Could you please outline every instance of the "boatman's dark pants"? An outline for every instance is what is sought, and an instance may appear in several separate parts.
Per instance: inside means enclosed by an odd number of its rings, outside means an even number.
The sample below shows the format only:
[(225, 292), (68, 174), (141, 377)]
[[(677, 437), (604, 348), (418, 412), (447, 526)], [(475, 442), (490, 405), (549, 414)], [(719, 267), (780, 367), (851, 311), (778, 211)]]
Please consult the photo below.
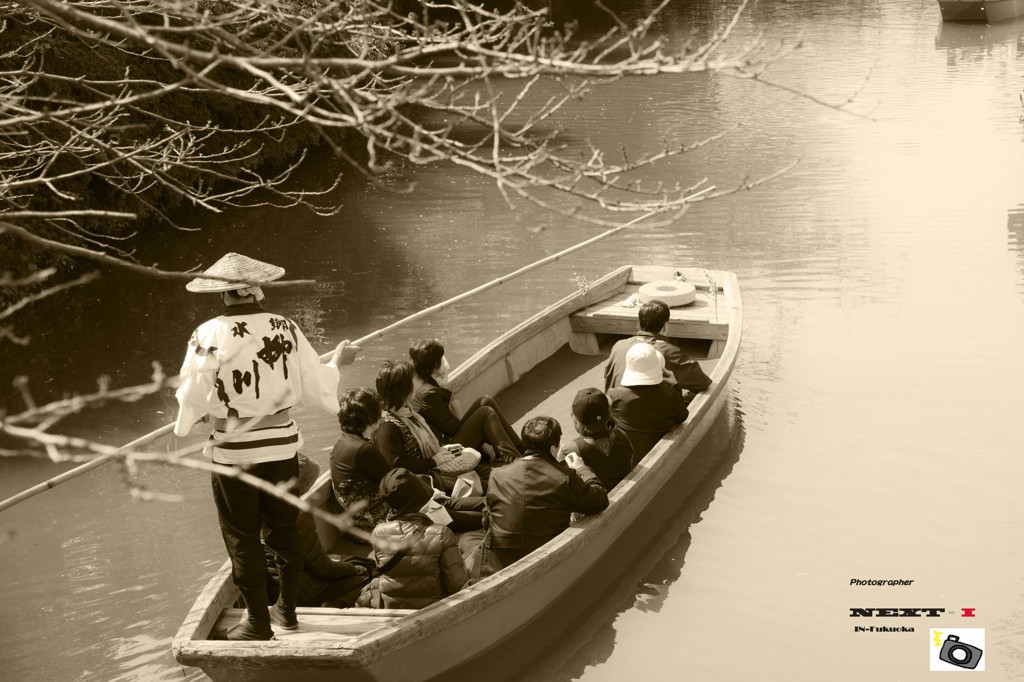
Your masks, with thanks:
[[(223, 538), (233, 568), (233, 581), (240, 591), (250, 614), (250, 621), (261, 629), (268, 629), (270, 625), (266, 588), (268, 575), (265, 554), (261, 541), (261, 529), (266, 526), (265, 542), (280, 558), (281, 605), (287, 608), (296, 607), (303, 569), (303, 554), (295, 524), (298, 510), (280, 499), (233, 478), (213, 473), (212, 478), (213, 492)], [(245, 469), (247, 473), (274, 484), (298, 478), (298, 460), (294, 455), (291, 459), (254, 464)]]

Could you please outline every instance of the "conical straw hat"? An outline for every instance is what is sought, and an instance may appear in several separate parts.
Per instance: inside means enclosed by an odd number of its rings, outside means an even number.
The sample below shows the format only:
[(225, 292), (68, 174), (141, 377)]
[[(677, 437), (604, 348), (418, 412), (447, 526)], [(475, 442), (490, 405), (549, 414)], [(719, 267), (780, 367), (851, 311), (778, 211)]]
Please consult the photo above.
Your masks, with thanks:
[(280, 278), (286, 273), (283, 268), (235, 253), (231, 252), (225, 255), (204, 272), (205, 275), (214, 275), (232, 279), (230, 281), (200, 277), (191, 280), (186, 286), (187, 290), (193, 292), (219, 292), (230, 291), (250, 286), (250, 282), (255, 283), (270, 282)]

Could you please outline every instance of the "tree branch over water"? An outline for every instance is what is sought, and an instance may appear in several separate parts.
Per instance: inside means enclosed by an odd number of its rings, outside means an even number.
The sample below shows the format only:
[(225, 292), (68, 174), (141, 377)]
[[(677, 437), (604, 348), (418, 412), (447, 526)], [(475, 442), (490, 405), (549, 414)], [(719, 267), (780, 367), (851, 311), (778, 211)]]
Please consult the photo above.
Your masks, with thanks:
[[(450, 162), (492, 178), (501, 193), (584, 217), (590, 205), (603, 211), (640, 212), (685, 201), (683, 187), (641, 188), (627, 179), (631, 173), (688, 149), (684, 144), (616, 164), (598, 150), (581, 149), (562, 140), (559, 130), (539, 126), (595, 85), (626, 76), (723, 71), (747, 72), (768, 66), (789, 48), (784, 44), (770, 49), (760, 36), (730, 53), (726, 48), (735, 21), (705, 44), (671, 49), (650, 34), (659, 10), (632, 27), (618, 20), (613, 29), (594, 37), (577, 36), (572, 27), (553, 27), (546, 12), (517, 5), (506, 11), (489, 10), (466, 0), (395, 3), (377, 0), (264, 2), (152, 0), (23, 0), (6, 6), (9, 21), (41, 36), (6, 52), (0, 87), (6, 105), (0, 130), (7, 188), (1, 206), (8, 211), (32, 209), (37, 194), (65, 207), (89, 201), (81, 183), (95, 178), (144, 204), (146, 194), (158, 190), (210, 210), (247, 205), (306, 205), (326, 214), (338, 208), (325, 195), (332, 187), (298, 190), (289, 185), (295, 165), (272, 177), (257, 170), (257, 159), (281, 132), (300, 127), (312, 130), (361, 173), (377, 178), (399, 160), (416, 164)], [(117, 73), (55, 74), (48, 66), (55, 49), (72, 38), (98, 56), (115, 55), (125, 67)], [(261, 116), (242, 122), (204, 119), (202, 110), (173, 118), (159, 104), (186, 108), (198, 98), (252, 107)], [(542, 98), (530, 92), (540, 77), (559, 83), (563, 94)]]
[[(341, 208), (332, 193), (346, 171), (354, 170), (386, 190), (411, 191), (394, 171), (395, 165), (452, 164), (490, 179), (510, 207), (524, 201), (569, 217), (612, 227), (611, 214), (681, 208), (695, 189), (682, 184), (639, 182), (637, 173), (720, 138), (716, 133), (699, 142), (666, 141), (662, 148), (634, 156), (614, 154), (560, 128), (558, 113), (596, 86), (628, 76), (706, 72), (758, 74), (793, 47), (784, 43), (770, 47), (761, 35), (730, 48), (729, 42), (748, 1), (741, 1), (731, 22), (701, 45), (693, 41), (671, 48), (651, 33), (664, 4), (631, 26), (597, 3), (613, 26), (593, 36), (551, 22), (548, 11), (517, 5), (495, 11), (466, 0), (348, 0), (340, 3), (317, 0), (23, 0), (0, 3), (0, 233), (0, 243), (20, 249), (27, 242), (45, 255), (167, 277), (189, 276), (155, 263), (138, 263), (131, 250), (118, 245), (142, 218), (175, 226), (172, 210), (189, 205), (216, 212), (239, 207), (304, 206), (325, 215)], [(296, 181), (311, 144), (324, 143), (341, 162), (333, 170), (318, 168), (319, 187)], [(20, 339), (6, 327), (0, 341)], [(19, 295), (6, 288), (0, 301)]]
[[(354, 525), (353, 520), (366, 505), (360, 502), (335, 515), (313, 506), (293, 494), (294, 480), (275, 485), (248, 473), (244, 469), (217, 464), (204, 458), (197, 458), (207, 443), (203, 441), (167, 452), (147, 452), (137, 448), (118, 448), (83, 438), (51, 433), (49, 429), (60, 420), (87, 407), (110, 401), (121, 402), (138, 400), (177, 382), (177, 377), (168, 380), (158, 362), (153, 364), (151, 383), (114, 389), (109, 388), (109, 378), (101, 376), (97, 392), (37, 406), (32, 396), (26, 378), (19, 376), (14, 385), (22, 395), (26, 409), (17, 414), (7, 415), (0, 412), (0, 433), (24, 444), (23, 450), (0, 450), (0, 456), (36, 455), (43, 454), (56, 463), (87, 463), (102, 459), (119, 462), (123, 467), (128, 487), (133, 497), (145, 501), (181, 501), (180, 496), (151, 491), (139, 481), (140, 465), (166, 465), (214, 473), (240, 480), (317, 517), (346, 532), (369, 541), (369, 534)], [(252, 423), (233, 430), (234, 437), (247, 433)], [(52, 479), (48, 483), (52, 486), (60, 482)]]
[[(558, 115), (595, 87), (627, 77), (714, 72), (761, 80), (765, 70), (799, 45), (756, 37), (738, 42), (734, 31), (748, 2), (741, 1), (732, 20), (705, 42), (670, 46), (652, 34), (663, 5), (631, 25), (598, 3), (613, 25), (595, 36), (552, 23), (548, 12), (516, 4), (500, 11), (462, 0), (21, 0), (0, 3), (0, 239), (107, 268), (124, 268), (148, 275), (185, 279), (195, 275), (139, 261), (117, 243), (140, 216), (174, 225), (173, 208), (192, 205), (215, 213), (241, 207), (305, 207), (324, 215), (340, 210), (333, 192), (345, 173), (359, 173), (388, 191), (410, 191), (394, 168), (401, 166), (449, 163), (488, 178), (511, 207), (521, 201), (595, 224), (616, 225), (609, 215), (681, 210), (700, 185), (639, 182), (638, 173), (716, 141), (721, 133), (696, 141), (668, 141), (660, 148), (633, 156), (600, 148), (561, 126)], [(46, 289), (28, 273), (0, 274), (0, 293), (16, 290), (21, 301), (0, 309), (0, 321), (41, 298), (88, 281), (88, 276)], [(49, 433), (50, 420), (29, 430), (0, 415), (0, 431), (26, 439), (35, 453), (59, 451), (70, 443)], [(322, 143), (341, 162), (323, 172), (320, 186), (298, 186), (308, 147)], [(701, 198), (705, 199), (754, 188), (786, 169)], [(26, 341), (9, 326), (2, 326), (0, 343)], [(79, 400), (53, 407), (52, 416), (92, 403)], [(23, 294), (24, 282), (39, 285), (33, 293)]]

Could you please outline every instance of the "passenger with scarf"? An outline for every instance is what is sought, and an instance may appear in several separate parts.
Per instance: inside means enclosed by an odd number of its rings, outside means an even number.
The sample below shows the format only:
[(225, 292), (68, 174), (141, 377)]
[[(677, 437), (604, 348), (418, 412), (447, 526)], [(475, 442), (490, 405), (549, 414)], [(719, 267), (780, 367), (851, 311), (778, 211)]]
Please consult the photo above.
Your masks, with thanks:
[[(435, 487), (450, 495), (453, 491), (456, 477), (451, 471), (469, 471), (480, 462), (480, 453), (457, 444), (441, 445), (422, 417), (413, 408), (414, 386), (413, 382), (414, 368), (409, 361), (385, 361), (377, 374), (375, 383), (383, 412), (383, 422), (371, 439), (392, 468), (403, 468), (417, 474), (427, 474)], [(454, 518), (452, 527), (456, 532), (481, 528), (485, 500), (481, 495), (446, 499), (445, 505)]]

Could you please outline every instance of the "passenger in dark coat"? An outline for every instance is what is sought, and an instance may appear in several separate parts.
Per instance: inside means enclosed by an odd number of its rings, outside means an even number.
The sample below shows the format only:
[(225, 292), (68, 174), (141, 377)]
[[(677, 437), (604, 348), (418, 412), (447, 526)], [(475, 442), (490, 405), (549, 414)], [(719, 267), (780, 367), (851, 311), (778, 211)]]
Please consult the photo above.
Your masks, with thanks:
[(367, 387), (346, 390), (339, 399), (338, 419), (342, 432), (331, 453), (330, 460), (331, 476), (334, 494), (340, 508), (344, 510), (358, 503), (367, 504), (353, 518), (355, 525), (369, 534), (378, 523), (385, 521), (390, 508), (378, 492), (381, 479), (392, 467), (373, 443), (369, 440), (380, 426), (382, 419), (378, 395)]
[(419, 339), (410, 346), (409, 352), (416, 374), (415, 401), (418, 405), (418, 412), (425, 420), (441, 443), (458, 443), (483, 452), (482, 446), (486, 443), (492, 446), (501, 462), (510, 462), (519, 456), (520, 439), (494, 399), (487, 395), (482, 396), (467, 407), (461, 419), (456, 416), (452, 408), (452, 393), (447, 387), (449, 366), (444, 354), (444, 346), (436, 339)]
[(385, 361), (377, 373), (375, 382), (383, 413), (383, 421), (373, 436), (372, 440), (392, 468), (404, 468), (417, 474), (429, 474), (436, 480), (437, 468), (444, 462), (451, 459), (453, 453), (462, 449), (443, 447), (424, 420), (411, 406), (414, 395), (414, 366), (408, 361)]
[(691, 360), (680, 348), (662, 335), (670, 316), (670, 307), (661, 300), (652, 300), (642, 305), (638, 313), (639, 332), (635, 336), (616, 342), (611, 351), (605, 367), (605, 392), (622, 385), (621, 380), (626, 367), (625, 358), (629, 349), (636, 343), (647, 343), (653, 345), (663, 356), (665, 361), (664, 379), (676, 387), (682, 394), (688, 404), (695, 393), (706, 390), (711, 384), (711, 380), (696, 361)]
[(488, 508), (486, 550), (492, 554), (491, 565), (494, 570), (507, 566), (544, 544), (569, 527), (572, 513), (597, 514), (608, 506), (607, 493), (597, 476), (577, 455), (570, 454), (563, 463), (556, 460), (562, 430), (557, 421), (541, 415), (530, 420), (522, 428), (521, 437), (525, 453), (513, 463), (493, 470), (487, 494)]
[(633, 468), (633, 449), (628, 437), (615, 423), (611, 417), (609, 401), (601, 391), (595, 388), (586, 388), (579, 391), (574, 398), (572, 405), (573, 419), (580, 436), (562, 447), (559, 456), (570, 453), (578, 454), (598, 477), (606, 490), (611, 491)]
[(664, 359), (653, 345), (642, 343), (631, 346), (626, 357), (626, 368), (623, 374), (621, 387), (612, 389), (607, 393), (611, 404), (611, 414), (616, 423), (627, 435), (632, 445), (634, 464), (642, 459), (663, 436), (688, 417), (686, 403), (675, 388), (663, 378)]

